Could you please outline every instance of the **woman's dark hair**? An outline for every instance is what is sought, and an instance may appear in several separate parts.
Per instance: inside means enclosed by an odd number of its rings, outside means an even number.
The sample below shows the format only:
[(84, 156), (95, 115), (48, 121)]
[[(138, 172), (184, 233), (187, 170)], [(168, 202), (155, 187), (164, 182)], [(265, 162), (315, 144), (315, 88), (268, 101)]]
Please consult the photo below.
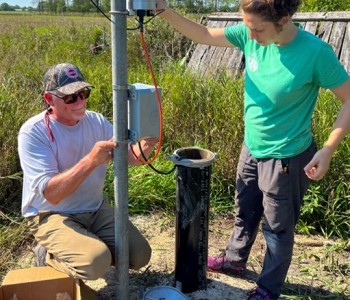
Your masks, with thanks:
[(274, 23), (276, 26), (281, 18), (285, 16), (293, 16), (296, 11), (301, 3), (301, 0), (241, 0), (240, 7), (243, 11), (243, 12), (253, 14), (262, 17), (265, 21)]

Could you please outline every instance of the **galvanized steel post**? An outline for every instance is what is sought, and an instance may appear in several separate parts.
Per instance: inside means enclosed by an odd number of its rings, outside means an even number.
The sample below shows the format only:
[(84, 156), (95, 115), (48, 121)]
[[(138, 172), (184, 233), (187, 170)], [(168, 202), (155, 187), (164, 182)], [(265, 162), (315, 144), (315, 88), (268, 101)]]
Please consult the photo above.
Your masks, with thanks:
[(115, 206), (115, 247), (117, 288), (116, 293), (118, 299), (125, 300), (129, 300), (129, 246), (128, 223), (128, 165), (127, 161), (128, 151), (128, 145), (124, 142), (128, 139), (127, 116), (127, 99), (128, 95), (127, 74), (127, 48), (126, 21), (127, 17), (126, 4), (126, 0), (111, 0), (111, 37), (112, 59), (112, 77), (113, 99), (113, 121), (114, 137), (117, 142), (119, 141), (118, 146), (114, 151), (114, 184)]

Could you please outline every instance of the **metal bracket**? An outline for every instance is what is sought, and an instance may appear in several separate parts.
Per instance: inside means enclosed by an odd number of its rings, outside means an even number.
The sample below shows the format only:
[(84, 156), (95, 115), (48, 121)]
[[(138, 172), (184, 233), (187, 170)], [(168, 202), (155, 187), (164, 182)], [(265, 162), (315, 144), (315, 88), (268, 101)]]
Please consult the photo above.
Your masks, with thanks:
[(125, 11), (110, 11), (110, 14), (113, 14), (111, 15), (116, 14), (122, 14), (129, 15), (129, 11), (127, 10)]

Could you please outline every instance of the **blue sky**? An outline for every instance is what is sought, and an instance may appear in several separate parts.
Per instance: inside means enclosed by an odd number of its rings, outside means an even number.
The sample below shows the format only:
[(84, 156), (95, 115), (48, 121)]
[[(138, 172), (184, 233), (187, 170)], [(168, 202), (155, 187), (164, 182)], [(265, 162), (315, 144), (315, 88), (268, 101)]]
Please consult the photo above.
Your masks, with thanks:
[(30, 6), (35, 7), (37, 6), (37, 0), (0, 0), (0, 4), (2, 3), (6, 3), (12, 6), (19, 5), (21, 7), (26, 7)]

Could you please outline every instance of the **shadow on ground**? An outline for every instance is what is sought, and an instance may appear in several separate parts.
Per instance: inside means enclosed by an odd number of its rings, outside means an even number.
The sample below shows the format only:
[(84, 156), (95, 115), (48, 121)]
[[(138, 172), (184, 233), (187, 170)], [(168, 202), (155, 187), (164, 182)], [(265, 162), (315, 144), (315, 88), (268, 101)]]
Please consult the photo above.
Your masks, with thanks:
[(280, 299), (294, 299), (317, 300), (325, 299), (338, 300), (349, 300), (349, 297), (342, 293), (333, 293), (329, 291), (319, 287), (312, 287), (302, 284), (295, 284), (285, 283), (282, 289), (282, 294)]
[[(232, 286), (221, 279), (221, 277), (227, 275), (219, 274), (208, 274), (207, 283), (207, 290), (198, 290), (186, 295), (189, 299), (208, 300), (225, 300), (223, 299), (238, 300), (245, 299), (248, 291), (252, 289), (252, 283), (246, 285), (246, 288)], [(167, 286), (174, 287), (174, 273), (165, 272), (148, 269), (141, 271), (130, 271), (129, 278), (129, 288), (130, 300), (142, 300), (145, 292), (152, 288), (162, 286)], [(118, 299), (117, 295), (117, 290), (116, 271), (112, 266), (110, 270), (103, 279), (105, 281), (104, 284), (99, 283), (95, 286), (89, 282), (87, 282), (91, 287), (97, 291), (98, 299), (103, 300)], [(240, 280), (245, 280), (241, 278)]]
[[(208, 273), (207, 289), (196, 291), (190, 294), (185, 295), (192, 300), (242, 300), (247, 298), (247, 294), (255, 287), (255, 282), (257, 278), (258, 274), (248, 269), (245, 273), (238, 277), (229, 276), (224, 274), (214, 273)], [(174, 287), (174, 273), (165, 272), (154, 270), (149, 267), (143, 270), (137, 271), (130, 271), (129, 277), (130, 295), (130, 300), (144, 300), (144, 296), (145, 292), (152, 288), (162, 286), (169, 286)], [(310, 300), (323, 299), (342, 300), (349, 299), (343, 294), (335, 294), (319, 287), (317, 288), (301, 284), (296, 284), (286, 283), (283, 288), (281, 299), (287, 299), (292, 300), (301, 299)], [(106, 282), (99, 288), (95, 288), (99, 300), (109, 300), (114, 299), (118, 300), (117, 292), (116, 269), (112, 267), (103, 279)]]

